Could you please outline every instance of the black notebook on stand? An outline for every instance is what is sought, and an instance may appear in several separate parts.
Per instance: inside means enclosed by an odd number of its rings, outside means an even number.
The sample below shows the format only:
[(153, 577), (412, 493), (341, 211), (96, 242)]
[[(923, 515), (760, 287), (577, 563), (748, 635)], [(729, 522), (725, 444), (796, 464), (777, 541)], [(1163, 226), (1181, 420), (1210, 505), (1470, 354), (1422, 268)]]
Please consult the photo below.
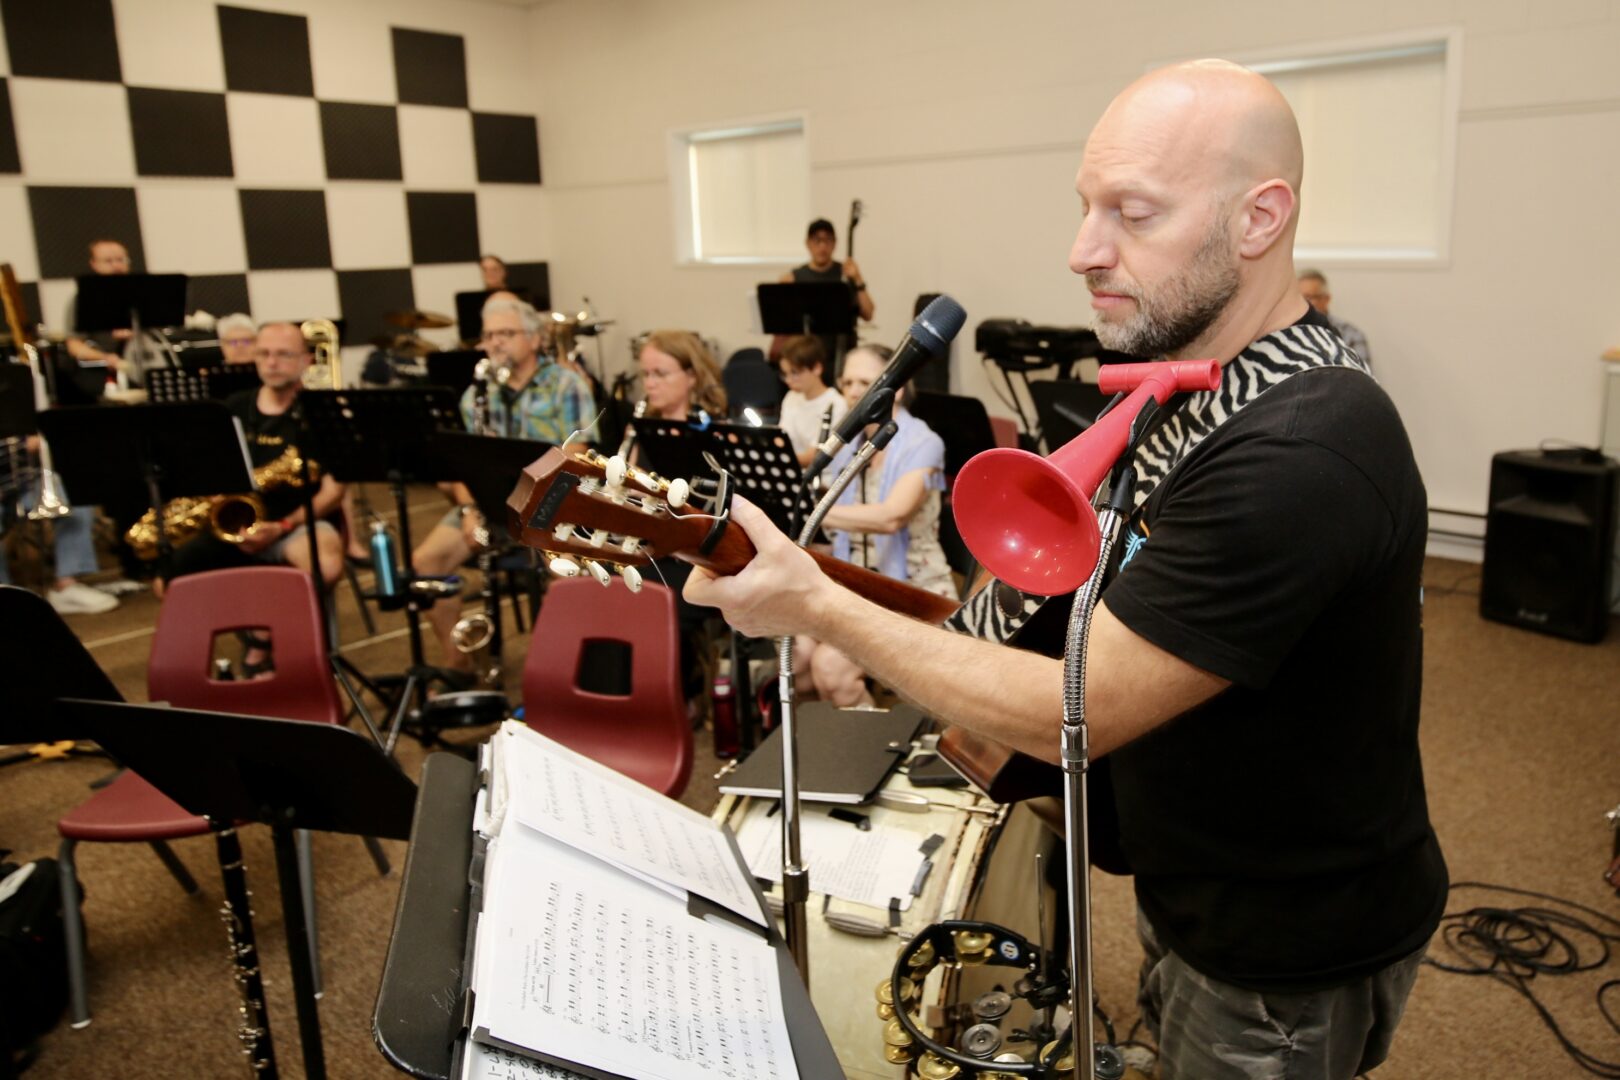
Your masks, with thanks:
[[(800, 799), (813, 802), (860, 804), (871, 800), (910, 751), (910, 743), (927, 718), (916, 708), (901, 704), (887, 710), (842, 709), (817, 701), (798, 708)], [(781, 727), (776, 728), (719, 786), (721, 793), (773, 798), (781, 797)]]

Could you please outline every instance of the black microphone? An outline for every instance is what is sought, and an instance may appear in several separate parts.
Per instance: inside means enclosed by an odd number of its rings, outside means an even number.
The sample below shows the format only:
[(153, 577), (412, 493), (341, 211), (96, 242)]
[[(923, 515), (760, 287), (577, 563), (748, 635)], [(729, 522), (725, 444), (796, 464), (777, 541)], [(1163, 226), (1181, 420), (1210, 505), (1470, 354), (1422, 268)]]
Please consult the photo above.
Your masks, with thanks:
[(853, 440), (869, 424), (883, 422), (889, 418), (896, 394), (929, 360), (944, 353), (951, 341), (965, 324), (966, 311), (949, 296), (941, 295), (931, 302), (916, 319), (894, 353), (887, 367), (862, 398), (843, 418), (832, 433), (820, 445), (806, 473), (806, 480), (812, 479), (822, 472), (841, 448)]

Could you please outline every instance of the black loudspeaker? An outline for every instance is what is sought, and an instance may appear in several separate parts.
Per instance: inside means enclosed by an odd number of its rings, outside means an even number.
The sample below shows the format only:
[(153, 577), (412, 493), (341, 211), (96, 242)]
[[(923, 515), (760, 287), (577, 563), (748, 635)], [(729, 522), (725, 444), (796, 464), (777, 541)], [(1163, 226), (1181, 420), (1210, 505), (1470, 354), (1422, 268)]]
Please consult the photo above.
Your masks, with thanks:
[(1620, 464), (1591, 450), (1509, 451), (1493, 455), (1480, 602), (1481, 614), (1486, 618), (1585, 642), (1601, 641), (1607, 629), (1614, 576), (1617, 510), (1620, 506)]

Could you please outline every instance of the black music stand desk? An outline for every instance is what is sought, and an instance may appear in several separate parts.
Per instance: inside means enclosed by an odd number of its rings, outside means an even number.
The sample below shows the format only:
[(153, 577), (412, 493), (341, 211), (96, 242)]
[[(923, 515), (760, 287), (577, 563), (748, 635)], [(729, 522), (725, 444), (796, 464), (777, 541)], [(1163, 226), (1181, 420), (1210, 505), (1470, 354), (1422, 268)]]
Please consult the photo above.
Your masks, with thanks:
[[(463, 990), (470, 914), (481, 901), (474, 891), (474, 856), (473, 815), (480, 774), (475, 764), (448, 754), (434, 754), (425, 763), (399, 899), (373, 1021), (373, 1035), (381, 1052), (397, 1069), (425, 1080), (451, 1080), (466, 1048)], [(791, 1041), (801, 1077), (841, 1077), (843, 1073), (782, 938), (773, 924), (767, 930), (776, 951)]]
[(816, 283), (770, 283), (757, 285), (757, 294), (763, 331), (768, 334), (832, 336), (853, 335), (855, 331), (856, 309), (851, 286), (842, 282), (820, 282)]
[(74, 309), (76, 325), (72, 330), (88, 332), (178, 326), (184, 323), (188, 277), (183, 274), (88, 274), (76, 278), (77, 291)]
[(218, 822), (259, 822), (271, 826), (306, 1076), (318, 1080), (326, 1076), (308, 931), (294, 830), (328, 831), (397, 839), (408, 838), (416, 787), (371, 740), (351, 730), (332, 724), (244, 716), (63, 697), (51, 707), (52, 720), (62, 732), (92, 739), (188, 811)]
[(39, 415), (39, 425), (52, 450), (53, 464), (77, 504), (128, 505), (130, 490), (144, 489), (147, 504), (158, 516), (160, 559), (171, 549), (162, 527), (162, 505), (173, 498), (254, 491), (249, 457), (236, 418), (218, 401), (196, 401), (133, 407), (80, 406), (51, 409)]

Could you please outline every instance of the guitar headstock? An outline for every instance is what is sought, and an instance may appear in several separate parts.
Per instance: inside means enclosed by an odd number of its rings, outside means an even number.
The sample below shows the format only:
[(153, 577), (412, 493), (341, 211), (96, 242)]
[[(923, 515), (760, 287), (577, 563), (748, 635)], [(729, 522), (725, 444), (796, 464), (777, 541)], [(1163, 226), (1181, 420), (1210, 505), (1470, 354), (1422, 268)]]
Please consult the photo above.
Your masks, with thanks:
[(622, 457), (608, 458), (592, 450), (572, 451), (555, 447), (525, 469), (508, 503), (510, 533), (523, 544), (542, 552), (552, 573), (570, 578), (586, 572), (606, 587), (617, 573), (634, 592), (640, 589), (641, 576), (637, 568), (660, 556), (703, 551), (716, 527), (715, 518), (704, 516), (682, 517), (691, 489), (685, 480), (669, 480), (627, 464)]

